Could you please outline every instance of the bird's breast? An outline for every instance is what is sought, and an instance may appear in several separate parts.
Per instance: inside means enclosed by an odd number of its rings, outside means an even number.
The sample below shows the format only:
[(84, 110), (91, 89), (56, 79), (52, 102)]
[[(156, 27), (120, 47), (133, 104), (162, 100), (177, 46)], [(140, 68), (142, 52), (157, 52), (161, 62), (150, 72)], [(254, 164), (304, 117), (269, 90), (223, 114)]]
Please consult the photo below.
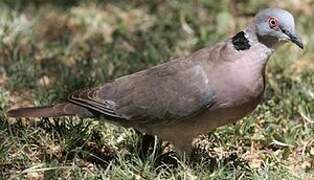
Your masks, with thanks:
[(217, 108), (227, 108), (236, 107), (259, 100), (264, 91), (265, 86), (264, 85), (264, 80), (263, 71), (264, 67), (253, 62), (244, 62), (238, 61), (225, 65), (214, 75), (216, 80), (212, 80), (215, 84), (216, 100)]
[(195, 124), (199, 128), (195, 128), (199, 133), (203, 133), (223, 125), (234, 122), (242, 118), (254, 110), (261, 100), (265, 89), (263, 72), (256, 67), (249, 65), (243, 66), (239, 66), (234, 64), (220, 69), (218, 68), (217, 74), (211, 74), (211, 77), (216, 79), (211, 79), (210, 82), (213, 82), (213, 87), (215, 87), (215, 101), (214, 105), (210, 107), (207, 111), (194, 118), (199, 122)]

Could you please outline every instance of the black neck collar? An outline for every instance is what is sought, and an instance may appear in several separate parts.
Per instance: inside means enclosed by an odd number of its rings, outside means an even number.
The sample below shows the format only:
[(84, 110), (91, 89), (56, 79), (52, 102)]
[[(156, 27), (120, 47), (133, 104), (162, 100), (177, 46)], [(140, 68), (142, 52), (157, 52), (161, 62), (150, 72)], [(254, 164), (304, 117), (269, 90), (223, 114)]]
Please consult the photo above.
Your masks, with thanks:
[(232, 38), (232, 43), (235, 49), (239, 51), (247, 50), (250, 49), (251, 46), (248, 39), (245, 37), (245, 33), (246, 32), (242, 31), (238, 33), (233, 37)]

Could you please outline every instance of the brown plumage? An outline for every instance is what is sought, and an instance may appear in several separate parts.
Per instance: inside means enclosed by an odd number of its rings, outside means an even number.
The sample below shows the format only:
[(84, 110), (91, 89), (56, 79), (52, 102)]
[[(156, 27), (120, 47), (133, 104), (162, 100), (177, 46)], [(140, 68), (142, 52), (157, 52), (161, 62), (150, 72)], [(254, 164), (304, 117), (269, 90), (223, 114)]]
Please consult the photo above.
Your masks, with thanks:
[(73, 116), (78, 115), (81, 117), (88, 117), (93, 116), (93, 113), (89, 110), (83, 107), (76, 105), (72, 103), (63, 103), (52, 106), (32, 107), (22, 108), (11, 110), (6, 114), (10, 117), (50, 117), (69, 116)]
[[(267, 61), (282, 39), (290, 40), (303, 48), (301, 40), (297, 38), (294, 28), (294, 19), (287, 11), (272, 8), (260, 12), (249, 26), (243, 31), (226, 41), (200, 50), (187, 57), (178, 58), (152, 68), (119, 78), (100, 87), (76, 91), (68, 97), (68, 102), (52, 106), (15, 109), (8, 112), (8, 116), (15, 117), (50, 117), (74, 115), (82, 117), (96, 117), (101, 116), (111, 122), (127, 127), (133, 127), (141, 131), (160, 136), (164, 139), (172, 141), (180, 151), (190, 151), (193, 137), (230, 122), (235, 122), (254, 110), (262, 98), (265, 87), (264, 71)], [(279, 28), (283, 28), (282, 33), (277, 32), (274, 24), (267, 24), (271, 23), (270, 16), (282, 21)]]

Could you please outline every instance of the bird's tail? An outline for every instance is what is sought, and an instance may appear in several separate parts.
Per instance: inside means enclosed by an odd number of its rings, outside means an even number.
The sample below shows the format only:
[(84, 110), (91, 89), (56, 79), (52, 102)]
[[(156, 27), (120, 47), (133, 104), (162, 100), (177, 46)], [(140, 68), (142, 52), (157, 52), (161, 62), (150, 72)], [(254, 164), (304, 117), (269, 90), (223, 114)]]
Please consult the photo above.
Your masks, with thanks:
[(74, 116), (76, 115), (80, 117), (93, 117), (94, 115), (91, 111), (86, 108), (83, 107), (72, 103), (61, 103), (63, 104), (59, 104), (52, 106), (34, 107), (20, 108), (11, 110), (6, 113), (10, 117), (50, 117), (69, 116)]

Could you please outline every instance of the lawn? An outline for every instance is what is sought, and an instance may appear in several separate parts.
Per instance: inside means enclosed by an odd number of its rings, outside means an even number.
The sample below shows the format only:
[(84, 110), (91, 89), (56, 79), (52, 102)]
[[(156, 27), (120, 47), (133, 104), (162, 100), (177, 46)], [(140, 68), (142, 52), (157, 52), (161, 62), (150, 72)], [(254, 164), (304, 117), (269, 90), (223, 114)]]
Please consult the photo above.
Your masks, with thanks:
[[(60, 178), (81, 179), (234, 179), (314, 179), (314, 15), (314, 0), (266, 0), (262, 1), (252, 0), (241, 1), (231, 0), (214, 1), (210, 0), (157, 0), (153, 1), (131, 0), (84, 1), (80, 0), (36, 0), (32, 1), (20, 0), (0, 0), (0, 7), (0, 179), (55, 179)], [(267, 66), (267, 88), (263, 101), (251, 115), (234, 124), (230, 124), (198, 137), (195, 143), (195, 155), (190, 162), (179, 160), (172, 154), (162, 155), (172, 147), (167, 146), (158, 139), (142, 135), (133, 130), (111, 125), (100, 119), (56, 118), (13, 119), (6, 116), (6, 110), (16, 107), (52, 104), (66, 99), (68, 94), (75, 89), (96, 86), (121, 76), (153, 66), (175, 57), (187, 55), (196, 50), (224, 40), (244, 28), (258, 10), (272, 6), (277, 6), (288, 9), (296, 18), (296, 26), (305, 44), (304, 52), (291, 44), (284, 45), (272, 57)]]

